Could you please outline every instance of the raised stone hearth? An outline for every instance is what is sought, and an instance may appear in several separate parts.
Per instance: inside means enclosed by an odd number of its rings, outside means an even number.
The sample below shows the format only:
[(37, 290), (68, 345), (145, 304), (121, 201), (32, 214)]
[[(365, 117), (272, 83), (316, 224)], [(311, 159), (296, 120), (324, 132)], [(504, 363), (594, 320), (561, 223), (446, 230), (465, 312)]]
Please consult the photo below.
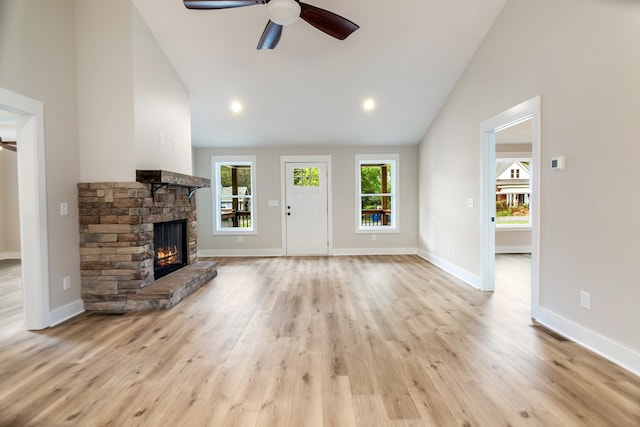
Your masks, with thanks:
[[(81, 279), (82, 296), (86, 310), (117, 312), (170, 308), (216, 276), (217, 272), (215, 263), (197, 260), (196, 206), (195, 189), (209, 186), (209, 179), (162, 171), (137, 171), (137, 182), (79, 183)], [(154, 223), (175, 221), (186, 220), (186, 266), (158, 280), (154, 280)]]

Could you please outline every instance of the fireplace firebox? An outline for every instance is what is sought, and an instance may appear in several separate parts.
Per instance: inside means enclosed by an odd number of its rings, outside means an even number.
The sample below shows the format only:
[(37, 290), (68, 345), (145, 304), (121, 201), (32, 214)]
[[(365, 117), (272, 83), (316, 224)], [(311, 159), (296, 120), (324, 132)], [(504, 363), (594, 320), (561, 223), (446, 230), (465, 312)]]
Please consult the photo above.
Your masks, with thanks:
[(163, 222), (154, 224), (154, 279), (156, 280), (187, 265), (187, 239), (186, 220), (178, 220), (180, 221)]

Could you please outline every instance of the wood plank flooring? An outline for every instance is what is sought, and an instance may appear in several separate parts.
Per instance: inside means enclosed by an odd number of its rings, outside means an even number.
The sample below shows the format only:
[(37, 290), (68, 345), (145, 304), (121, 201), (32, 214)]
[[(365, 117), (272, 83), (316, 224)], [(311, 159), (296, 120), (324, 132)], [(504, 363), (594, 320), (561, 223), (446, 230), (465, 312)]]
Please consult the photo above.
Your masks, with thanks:
[(22, 312), (23, 300), (21, 278), (21, 264), (20, 260), (8, 259), (0, 260), (0, 341), (6, 336), (18, 331), (22, 328), (23, 313)]
[(572, 342), (561, 342), (529, 326), (528, 256), (497, 256), (498, 278), (496, 293), (477, 292), (414, 255), (344, 257), (218, 258), (218, 277), (171, 310), (120, 315), (84, 314), (49, 330), (34, 332), (15, 330), (3, 323), (0, 353), (0, 426), (477, 426), (640, 426), (640, 379)]

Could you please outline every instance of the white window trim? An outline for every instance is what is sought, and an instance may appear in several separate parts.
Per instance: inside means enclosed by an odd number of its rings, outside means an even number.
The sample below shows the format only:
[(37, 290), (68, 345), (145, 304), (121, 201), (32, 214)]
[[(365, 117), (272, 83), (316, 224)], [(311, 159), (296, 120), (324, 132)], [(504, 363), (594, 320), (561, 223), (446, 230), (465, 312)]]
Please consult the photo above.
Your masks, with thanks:
[[(256, 156), (244, 155), (225, 155), (223, 156), (211, 156), (211, 176), (212, 183), (211, 187), (212, 193), (212, 235), (257, 235), (257, 214), (256, 173)], [(226, 164), (246, 164), (251, 166), (251, 209), (252, 229), (246, 229), (221, 228), (219, 210), (220, 204), (219, 179), (219, 165), (224, 165)]]
[[(399, 221), (400, 213), (400, 193), (398, 184), (399, 176), (398, 172), (400, 167), (399, 154), (355, 154), (355, 161), (355, 234), (372, 234), (395, 233), (400, 233), (400, 225)], [(392, 226), (361, 226), (361, 218), (360, 167), (363, 164), (374, 164), (377, 163), (390, 163), (392, 166), (391, 200)]]

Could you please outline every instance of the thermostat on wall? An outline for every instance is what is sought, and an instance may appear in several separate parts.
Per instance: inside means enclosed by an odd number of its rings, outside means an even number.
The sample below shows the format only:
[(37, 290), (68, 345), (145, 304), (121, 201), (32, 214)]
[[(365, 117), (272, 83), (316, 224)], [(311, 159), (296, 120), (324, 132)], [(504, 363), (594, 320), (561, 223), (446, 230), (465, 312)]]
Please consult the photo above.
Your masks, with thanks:
[(560, 157), (555, 157), (551, 159), (550, 166), (551, 166), (551, 170), (564, 170), (565, 166), (565, 157), (563, 156), (558, 156)]

